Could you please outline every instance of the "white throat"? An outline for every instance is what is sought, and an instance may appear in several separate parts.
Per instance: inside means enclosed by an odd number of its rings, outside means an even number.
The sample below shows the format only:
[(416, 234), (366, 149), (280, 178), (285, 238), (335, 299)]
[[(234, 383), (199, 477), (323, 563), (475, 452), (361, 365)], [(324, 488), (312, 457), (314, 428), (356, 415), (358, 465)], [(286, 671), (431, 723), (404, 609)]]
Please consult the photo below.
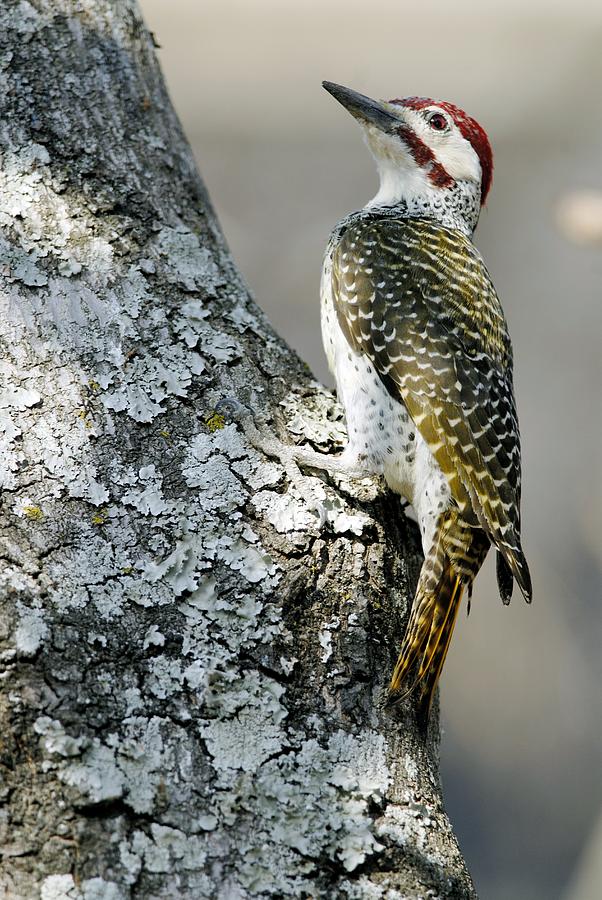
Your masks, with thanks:
[(408, 150), (395, 140), (375, 129), (365, 128), (365, 137), (376, 162), (380, 181), (379, 190), (373, 199), (367, 203), (365, 208), (384, 207), (402, 207), (409, 215), (433, 218), (447, 227), (456, 228), (471, 237), (478, 222), (481, 207), (480, 200), (480, 181), (457, 178), (450, 187), (438, 187), (430, 181), (427, 169), (418, 165)]

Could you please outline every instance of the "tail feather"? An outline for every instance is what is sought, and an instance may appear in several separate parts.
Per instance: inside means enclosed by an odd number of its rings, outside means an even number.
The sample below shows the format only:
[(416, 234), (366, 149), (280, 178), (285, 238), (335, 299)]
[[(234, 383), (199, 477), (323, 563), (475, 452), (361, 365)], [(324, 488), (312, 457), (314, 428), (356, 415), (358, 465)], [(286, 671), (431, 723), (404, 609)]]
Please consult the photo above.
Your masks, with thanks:
[(514, 579), (512, 571), (501, 551), (496, 551), (496, 571), (498, 587), (501, 599), (504, 605), (509, 605), (513, 593)]
[(464, 586), (460, 579), (456, 578), (454, 589), (450, 603), (448, 614), (434, 650), (430, 666), (426, 671), (420, 683), (421, 690), (420, 694), (419, 717), (424, 723), (426, 728), (435, 692), (450, 645), (460, 606)]
[[(423, 719), (427, 721), (434, 694), (448, 650), (455, 624), (465, 583), (453, 570), (447, 559), (435, 590), (426, 590), (419, 584), (408, 627), (393, 674), (390, 686), (390, 696), (392, 701), (402, 700), (419, 688), (421, 712)], [(402, 690), (404, 684), (413, 673), (414, 677), (406, 689)]]
[[(452, 574), (449, 580), (437, 595), (428, 643), (426, 649), (423, 662), (420, 668), (419, 679), (422, 681), (428, 672), (434, 670), (443, 652), (443, 657), (440, 662), (439, 671), (442, 667), (452, 635), (463, 590), (463, 586), (459, 578)], [(448, 596), (447, 588), (451, 585), (451, 591)]]
[[(527, 561), (521, 548), (510, 547), (501, 543), (497, 545), (498, 554), (503, 557), (505, 565), (517, 583), (527, 603), (531, 603), (532, 597), (532, 586), (530, 573)], [(500, 568), (503, 564), (499, 563), (497, 568), (498, 578), (498, 584), (500, 588), (500, 594), (504, 603), (507, 604), (509, 601), (508, 593), (504, 594), (504, 580), (508, 579), (503, 572), (502, 579), (500, 583)]]

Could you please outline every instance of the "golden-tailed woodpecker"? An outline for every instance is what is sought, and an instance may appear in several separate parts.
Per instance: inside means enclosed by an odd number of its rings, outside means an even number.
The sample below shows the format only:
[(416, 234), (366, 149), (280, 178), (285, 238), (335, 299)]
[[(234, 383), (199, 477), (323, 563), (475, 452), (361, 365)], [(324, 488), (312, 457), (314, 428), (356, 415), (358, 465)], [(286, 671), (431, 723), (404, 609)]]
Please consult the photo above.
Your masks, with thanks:
[(346, 416), (349, 443), (337, 463), (323, 460), (322, 467), (353, 474), (372, 473), (383, 475), (389, 487), (412, 503), (420, 526), (424, 558), (406, 632), (390, 684), (390, 699), (396, 700), (416, 691), (422, 717), (426, 721), (449, 645), (463, 591), (469, 591), (492, 543), (497, 551), (497, 579), (502, 600), (508, 604), (515, 579), (528, 602), (531, 598), (531, 580), (520, 537), (520, 442), (513, 387), (512, 348), (503, 311), (485, 264), (471, 239), (492, 181), (493, 159), (487, 135), (478, 123), (453, 104), (414, 97), (380, 102), (334, 83), (324, 82), (325, 89), (359, 121), (378, 168), (381, 187), (371, 203), (341, 221), (331, 236), (325, 257), (321, 290), (322, 333), (328, 360)]

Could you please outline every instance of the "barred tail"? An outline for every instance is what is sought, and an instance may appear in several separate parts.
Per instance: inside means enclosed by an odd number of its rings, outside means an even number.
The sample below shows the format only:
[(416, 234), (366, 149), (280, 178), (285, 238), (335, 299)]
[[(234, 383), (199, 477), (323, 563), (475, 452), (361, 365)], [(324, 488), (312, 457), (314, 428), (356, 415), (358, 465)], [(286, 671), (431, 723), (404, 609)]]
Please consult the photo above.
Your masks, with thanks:
[(447, 557), (434, 590), (425, 589), (420, 579), (408, 626), (390, 684), (389, 702), (397, 702), (415, 691), (419, 692), (420, 718), (426, 728), (434, 694), (448, 650), (455, 624), (465, 583), (453, 570)]

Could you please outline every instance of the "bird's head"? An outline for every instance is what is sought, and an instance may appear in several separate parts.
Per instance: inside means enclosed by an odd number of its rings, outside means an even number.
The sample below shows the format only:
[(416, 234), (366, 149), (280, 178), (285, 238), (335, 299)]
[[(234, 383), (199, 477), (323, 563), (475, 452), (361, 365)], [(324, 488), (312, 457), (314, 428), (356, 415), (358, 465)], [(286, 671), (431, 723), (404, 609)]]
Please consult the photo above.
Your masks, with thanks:
[(462, 110), (450, 103), (415, 97), (385, 101), (375, 100), (338, 84), (325, 81), (323, 87), (361, 123), (367, 142), (376, 161), (380, 177), (380, 189), (372, 204), (392, 205), (405, 201), (414, 202), (421, 199), (425, 202), (445, 205), (446, 199), (463, 194), (467, 201), (472, 199), (476, 215), (486, 199), (492, 181), (493, 157), (487, 134), (479, 124)]

